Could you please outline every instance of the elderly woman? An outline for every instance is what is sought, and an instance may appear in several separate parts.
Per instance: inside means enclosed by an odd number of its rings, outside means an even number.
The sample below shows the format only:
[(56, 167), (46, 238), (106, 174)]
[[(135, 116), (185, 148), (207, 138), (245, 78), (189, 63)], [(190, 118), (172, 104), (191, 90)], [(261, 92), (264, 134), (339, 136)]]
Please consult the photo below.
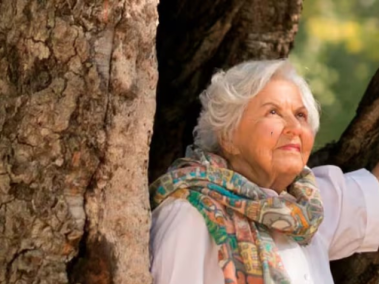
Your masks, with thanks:
[(155, 284), (289, 283), (298, 284), (311, 283), (324, 284), (333, 283), (328, 261), (346, 257), (357, 252), (377, 251), (379, 244), (379, 165), (371, 173), (363, 169), (345, 174), (336, 166), (323, 166), (311, 169), (306, 166), (319, 125), (318, 107), (306, 83), (287, 60), (246, 62), (213, 76), (211, 84), (201, 96), (202, 110), (195, 132), (195, 146), (188, 149), (185, 157), (176, 161), (165, 174), (151, 185), (152, 202), (154, 208), (151, 234), (152, 272)]

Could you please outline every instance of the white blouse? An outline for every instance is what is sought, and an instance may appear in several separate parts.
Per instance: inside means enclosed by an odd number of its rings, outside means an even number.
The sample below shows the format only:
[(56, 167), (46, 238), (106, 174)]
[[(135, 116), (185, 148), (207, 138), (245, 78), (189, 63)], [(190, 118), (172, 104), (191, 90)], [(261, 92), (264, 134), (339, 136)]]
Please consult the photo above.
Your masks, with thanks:
[[(329, 266), (329, 261), (347, 257), (357, 252), (377, 251), (379, 244), (379, 182), (371, 173), (364, 169), (345, 174), (336, 166), (322, 166), (313, 169), (324, 204), (324, 221), (308, 246), (301, 246), (291, 239), (279, 233), (273, 234), (273, 238), (292, 284), (320, 283), (325, 284), (332, 284), (333, 281)], [(155, 284), (224, 284), (223, 272), (218, 265), (218, 247), (208, 232), (205, 222), (201, 214), (191, 204), (184, 200), (169, 198), (152, 212), (151, 245), (151, 271)], [(268, 189), (263, 189), (270, 195), (278, 195), (275, 191)]]

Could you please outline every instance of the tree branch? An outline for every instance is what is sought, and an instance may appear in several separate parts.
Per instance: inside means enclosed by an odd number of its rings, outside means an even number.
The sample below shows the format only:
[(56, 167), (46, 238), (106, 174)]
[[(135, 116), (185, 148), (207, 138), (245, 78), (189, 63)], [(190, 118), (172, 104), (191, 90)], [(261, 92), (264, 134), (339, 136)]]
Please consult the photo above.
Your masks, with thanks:
[(379, 68), (367, 88), (363, 97), (358, 107), (354, 118), (345, 131), (338, 142), (328, 145), (313, 154), (308, 164), (312, 166), (327, 164), (331, 164), (339, 166), (345, 171), (352, 171), (364, 167), (370, 169), (378, 162), (379, 158), (379, 83)]

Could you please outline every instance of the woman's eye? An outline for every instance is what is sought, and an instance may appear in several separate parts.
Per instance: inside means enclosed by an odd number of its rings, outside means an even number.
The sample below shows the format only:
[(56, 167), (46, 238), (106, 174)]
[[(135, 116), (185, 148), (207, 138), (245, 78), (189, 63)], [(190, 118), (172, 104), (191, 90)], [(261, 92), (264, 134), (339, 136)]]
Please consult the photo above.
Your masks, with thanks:
[(277, 114), (277, 111), (273, 109), (274, 110), (270, 110), (269, 113), (273, 115)]
[(303, 112), (301, 112), (297, 114), (298, 117), (302, 119), (307, 119), (307, 114)]

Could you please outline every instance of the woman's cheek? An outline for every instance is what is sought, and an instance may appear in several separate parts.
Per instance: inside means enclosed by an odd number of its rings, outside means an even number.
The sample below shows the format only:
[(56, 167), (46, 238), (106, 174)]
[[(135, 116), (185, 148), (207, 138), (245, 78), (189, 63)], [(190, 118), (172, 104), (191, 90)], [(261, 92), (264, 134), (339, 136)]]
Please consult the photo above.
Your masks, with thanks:
[(269, 136), (269, 140), (275, 145), (276, 145), (282, 133), (283, 127), (283, 125), (279, 122), (274, 120), (269, 123), (265, 123), (267, 124), (263, 127), (265, 128), (267, 133)]
[(307, 163), (313, 147), (314, 141), (314, 136), (313, 131), (310, 130), (305, 133), (303, 133), (302, 138), (302, 146), (303, 144), (302, 151), (302, 155), (304, 160), (304, 164), (306, 164)]
[(278, 133), (278, 121), (274, 119), (271, 117), (264, 117), (266, 118), (262, 118), (258, 123), (257, 121), (256, 128), (260, 130), (258, 132), (265, 137), (271, 137)]
[(303, 135), (303, 142), (306, 147), (306, 151), (311, 152), (311, 150), (312, 150), (315, 138), (315, 136), (310, 128), (306, 128)]

